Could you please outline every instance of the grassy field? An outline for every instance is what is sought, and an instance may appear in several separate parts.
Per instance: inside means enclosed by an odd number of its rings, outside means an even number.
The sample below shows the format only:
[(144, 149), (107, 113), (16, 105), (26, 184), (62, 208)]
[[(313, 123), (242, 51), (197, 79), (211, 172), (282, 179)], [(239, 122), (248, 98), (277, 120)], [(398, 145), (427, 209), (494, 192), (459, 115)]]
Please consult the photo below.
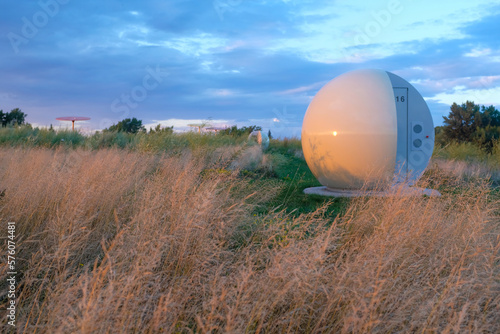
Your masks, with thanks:
[[(6, 132), (0, 134), (0, 213), (2, 243), (7, 243), (7, 221), (16, 222), (17, 246), (17, 332), (30, 333), (268, 333), (299, 332), (303, 333), (472, 332), (500, 332), (500, 227), (499, 154), (464, 154), (471, 147), (456, 145), (438, 150), (420, 184), (442, 191), (441, 198), (405, 197), (334, 199), (303, 195), (303, 188), (319, 185), (307, 167), (298, 140), (273, 140), (267, 151), (241, 140), (191, 134), (150, 137), (124, 137), (123, 142), (110, 135), (103, 141), (73, 134), (48, 134), (44, 141), (31, 133), (32, 139)], [(1, 255), (0, 310), (7, 307), (6, 250)], [(1, 327), (6, 328), (7, 317), (2, 316)]]

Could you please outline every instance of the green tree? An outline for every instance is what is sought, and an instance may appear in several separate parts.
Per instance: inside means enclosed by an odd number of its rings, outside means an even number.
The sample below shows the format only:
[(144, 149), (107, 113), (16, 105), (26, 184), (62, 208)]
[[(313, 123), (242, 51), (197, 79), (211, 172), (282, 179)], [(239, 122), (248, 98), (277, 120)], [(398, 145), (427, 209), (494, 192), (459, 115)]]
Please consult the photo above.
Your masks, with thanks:
[(436, 142), (443, 145), (451, 141), (462, 142), (473, 142), (483, 147), (489, 151), (493, 148), (494, 142), (500, 138), (500, 112), (493, 106), (486, 107), (478, 105), (471, 101), (467, 101), (459, 106), (456, 102), (450, 108), (450, 112), (448, 116), (444, 117), (444, 125), (440, 127), (436, 127)]
[(475, 130), (476, 126), (475, 122), (479, 116), (480, 109), (479, 105), (474, 104), (472, 101), (467, 101), (461, 105), (454, 103), (451, 105), (448, 117), (443, 116), (444, 122), (443, 133), (448, 139), (460, 142), (472, 141), (472, 136)]
[(109, 127), (106, 131), (115, 132), (125, 132), (130, 133), (145, 132), (146, 130), (144, 126), (142, 124), (142, 120), (139, 120), (134, 117), (135, 118), (129, 119), (131, 118), (127, 118)]
[(24, 119), (28, 116), (18, 108), (16, 108), (11, 110), (11, 112), (4, 113), (3, 110), (0, 110), (0, 120), (3, 127), (5, 127), (11, 125), (22, 125), (26, 124)]
[(21, 125), (25, 124), (25, 119), (27, 115), (28, 114), (23, 113), (20, 108), (15, 108), (9, 113), (10, 117), (10, 122), (15, 125)]
[(151, 127), (149, 133), (161, 133), (172, 134), (173, 132), (173, 126), (161, 128), (161, 126), (159, 123), (154, 129), (152, 128)]
[(486, 107), (483, 105), (481, 108), (482, 120), (483, 118), (485, 123), (484, 127), (489, 125), (495, 127), (500, 126), (500, 111), (496, 109), (493, 105)]
[(481, 128), (477, 128), (474, 134), (473, 141), (479, 145), (483, 147), (489, 152), (491, 151), (494, 145), (495, 141), (500, 138), (500, 126), (494, 126), (488, 125)]
[(236, 127), (238, 126), (233, 126), (229, 128), (223, 130), (219, 132), (222, 135), (229, 135), (233, 137), (238, 137), (246, 135), (247, 137), (251, 132), (255, 131), (259, 131), (263, 129), (259, 126), (253, 125), (249, 126), (245, 126), (241, 128)]

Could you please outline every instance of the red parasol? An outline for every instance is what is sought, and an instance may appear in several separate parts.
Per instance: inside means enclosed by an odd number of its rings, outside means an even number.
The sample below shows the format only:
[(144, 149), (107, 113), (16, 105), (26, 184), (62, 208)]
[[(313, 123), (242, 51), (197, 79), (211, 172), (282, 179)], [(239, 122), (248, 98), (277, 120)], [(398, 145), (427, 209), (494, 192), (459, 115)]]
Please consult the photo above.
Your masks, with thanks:
[(72, 129), (74, 132), (74, 125), (75, 121), (79, 121), (90, 120), (90, 118), (88, 117), (69, 116), (68, 116), (66, 117), (62, 117), (56, 118), (56, 120), (65, 121), (72, 121)]

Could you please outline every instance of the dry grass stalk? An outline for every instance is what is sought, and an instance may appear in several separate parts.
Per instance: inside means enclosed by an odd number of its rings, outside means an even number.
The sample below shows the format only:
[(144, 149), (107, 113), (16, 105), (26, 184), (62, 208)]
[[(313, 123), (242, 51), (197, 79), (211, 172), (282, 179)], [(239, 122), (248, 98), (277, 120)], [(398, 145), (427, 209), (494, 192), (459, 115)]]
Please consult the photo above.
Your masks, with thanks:
[[(89, 152), (39, 149), (1, 149), (0, 154), (0, 183), (6, 194), (0, 201), (1, 222), (16, 221), (20, 262), (18, 320), (18, 331), (29, 333), (77, 333), (270, 332), (342, 332), (346, 333), (379, 332), (500, 332), (500, 227), (496, 203), (485, 183), (459, 180), (454, 185), (455, 189), (440, 198), (413, 197), (361, 198), (353, 200), (346, 214), (333, 221), (325, 216), (323, 207), (313, 213), (296, 217), (282, 211), (260, 216), (253, 216), (253, 206), (273, 195), (273, 189), (257, 190), (234, 173), (204, 174), (203, 170), (221, 161), (226, 167), (230, 158), (211, 156), (198, 152), (173, 157), (134, 153), (110, 149)], [(443, 180), (451, 176), (436, 168)], [(7, 272), (2, 261), (1, 276)]]

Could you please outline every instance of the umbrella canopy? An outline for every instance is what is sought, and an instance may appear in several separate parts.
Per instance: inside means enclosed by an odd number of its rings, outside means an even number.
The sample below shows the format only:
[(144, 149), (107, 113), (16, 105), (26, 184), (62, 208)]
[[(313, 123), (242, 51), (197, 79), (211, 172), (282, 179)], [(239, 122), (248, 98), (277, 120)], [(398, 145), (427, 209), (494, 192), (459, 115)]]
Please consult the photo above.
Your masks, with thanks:
[(90, 118), (89, 117), (71, 116), (66, 116), (64, 117), (60, 117), (56, 118), (56, 120), (65, 121), (72, 121), (72, 130), (74, 130), (74, 123), (75, 121), (79, 121), (90, 120)]

